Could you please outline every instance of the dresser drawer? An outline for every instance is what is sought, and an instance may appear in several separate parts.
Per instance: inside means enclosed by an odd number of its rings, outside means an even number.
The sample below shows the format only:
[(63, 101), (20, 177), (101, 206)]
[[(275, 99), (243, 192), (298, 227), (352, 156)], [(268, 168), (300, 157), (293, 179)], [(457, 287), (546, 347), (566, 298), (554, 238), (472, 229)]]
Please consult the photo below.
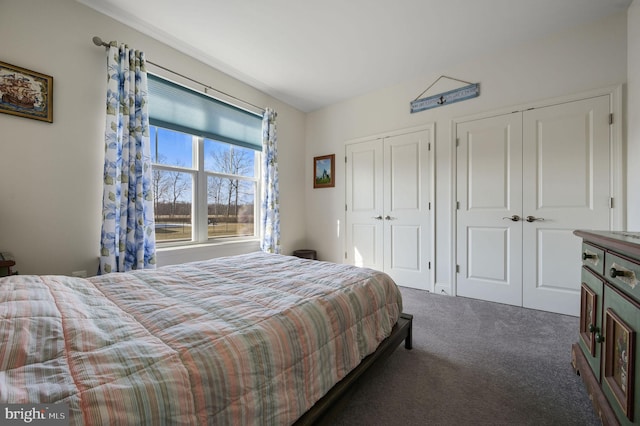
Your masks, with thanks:
[(637, 300), (640, 300), (640, 264), (630, 259), (610, 253), (606, 253), (605, 262), (605, 268), (604, 275), (610, 283), (623, 292), (631, 296)]
[(583, 265), (587, 266), (596, 272), (601, 275), (604, 273), (604, 265), (605, 253), (603, 249), (597, 247), (587, 243), (582, 243), (582, 257)]

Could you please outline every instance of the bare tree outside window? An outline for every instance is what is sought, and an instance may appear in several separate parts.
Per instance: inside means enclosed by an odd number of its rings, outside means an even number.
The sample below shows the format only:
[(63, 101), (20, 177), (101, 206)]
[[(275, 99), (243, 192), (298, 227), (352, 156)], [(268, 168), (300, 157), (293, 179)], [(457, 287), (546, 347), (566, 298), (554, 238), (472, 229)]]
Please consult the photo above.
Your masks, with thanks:
[[(253, 151), (224, 144), (223, 146), (210, 152), (210, 158), (205, 167), (216, 171), (218, 175), (209, 177), (208, 182), (209, 211), (210, 217), (209, 223), (219, 227), (208, 231), (210, 236), (231, 235), (253, 235), (254, 201), (255, 194), (254, 185), (251, 181), (246, 181), (241, 177), (253, 175), (254, 171), (255, 156)], [(251, 223), (250, 229), (241, 223)]]
[(180, 240), (191, 239), (192, 235), (192, 217), (191, 213), (192, 207), (192, 178), (191, 174), (177, 171), (154, 170), (154, 187), (158, 188), (158, 193), (154, 195), (155, 202), (156, 236), (157, 240)]

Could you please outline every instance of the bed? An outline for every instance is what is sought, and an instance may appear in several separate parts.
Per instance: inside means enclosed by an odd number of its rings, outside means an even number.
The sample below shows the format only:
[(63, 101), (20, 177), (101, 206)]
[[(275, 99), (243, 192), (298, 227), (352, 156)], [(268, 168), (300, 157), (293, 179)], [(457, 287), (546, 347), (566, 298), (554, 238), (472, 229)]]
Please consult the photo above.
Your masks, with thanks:
[(65, 403), (71, 425), (132, 424), (140, 425), (173, 424), (310, 424), (321, 420), (369, 367), (390, 354), (402, 341), (411, 348), (411, 315), (403, 314), (401, 294), (389, 276), (381, 272), (345, 265), (259, 252), (127, 273), (114, 273), (87, 279), (62, 276), (15, 276), (0, 278), (0, 403)]

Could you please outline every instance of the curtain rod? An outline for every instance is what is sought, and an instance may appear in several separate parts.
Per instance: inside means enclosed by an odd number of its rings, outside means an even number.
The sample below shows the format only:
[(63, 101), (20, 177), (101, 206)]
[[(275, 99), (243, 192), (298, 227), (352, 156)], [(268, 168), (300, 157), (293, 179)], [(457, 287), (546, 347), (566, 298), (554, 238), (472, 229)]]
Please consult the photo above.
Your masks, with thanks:
[[(220, 90), (177, 72), (158, 64), (151, 61), (147, 59), (146, 62), (173, 74), (181, 77), (199, 85), (205, 87), (205, 94), (208, 94), (206, 89), (210, 89), (215, 91), (218, 93), (231, 98), (238, 101), (257, 109), (263, 113), (265, 112), (265, 108), (255, 105), (249, 102), (239, 98)], [(104, 42), (99, 36), (95, 36), (91, 39), (95, 45), (99, 47), (103, 47), (107, 48), (110, 47), (110, 43)]]

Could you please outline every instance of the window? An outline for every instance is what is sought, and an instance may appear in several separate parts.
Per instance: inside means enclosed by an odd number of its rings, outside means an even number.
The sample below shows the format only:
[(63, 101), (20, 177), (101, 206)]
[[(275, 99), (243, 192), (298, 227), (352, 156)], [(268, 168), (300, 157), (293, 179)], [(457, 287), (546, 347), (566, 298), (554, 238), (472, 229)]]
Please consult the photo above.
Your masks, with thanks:
[(160, 244), (187, 242), (201, 243), (216, 239), (250, 238), (258, 236), (260, 156), (261, 142), (261, 117), (236, 108), (199, 93), (149, 74), (149, 105), (156, 233), (156, 241)]

